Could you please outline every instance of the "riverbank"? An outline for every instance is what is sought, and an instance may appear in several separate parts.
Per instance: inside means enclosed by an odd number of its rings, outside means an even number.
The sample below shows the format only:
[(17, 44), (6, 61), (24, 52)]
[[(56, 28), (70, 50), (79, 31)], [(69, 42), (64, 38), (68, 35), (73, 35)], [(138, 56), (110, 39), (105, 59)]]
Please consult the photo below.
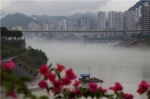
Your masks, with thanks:
[(127, 46), (127, 48), (135, 48), (146, 49), (150, 49), (150, 39), (148, 38), (146, 39), (140, 39), (134, 42)]

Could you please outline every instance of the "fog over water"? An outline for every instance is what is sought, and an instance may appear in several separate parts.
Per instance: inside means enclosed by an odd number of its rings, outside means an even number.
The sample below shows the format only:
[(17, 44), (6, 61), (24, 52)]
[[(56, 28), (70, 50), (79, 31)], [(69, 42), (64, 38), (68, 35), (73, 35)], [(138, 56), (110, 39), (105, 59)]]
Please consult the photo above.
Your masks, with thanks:
[(134, 99), (140, 99), (136, 92), (139, 83), (144, 79), (150, 82), (150, 50), (133, 49), (125, 48), (114, 48), (111, 46), (115, 43), (108, 44), (110, 43), (104, 44), (93, 44), (87, 43), (85, 47), (79, 42), (64, 42), (48, 40), (41, 39), (37, 38), (32, 38), (34, 39), (27, 39), (26, 42), (26, 46), (33, 46), (31, 47), (40, 49), (45, 52), (49, 59), (48, 64), (52, 63), (53, 65), (51, 66), (56, 67), (57, 62), (66, 66), (66, 68), (73, 68), (74, 71), (77, 75), (79, 78), (81, 73), (89, 73), (89, 71), (88, 67), (90, 67), (90, 70), (91, 76), (99, 78), (105, 81), (101, 85), (106, 88), (110, 88), (109, 87), (114, 85), (114, 82), (121, 82), (124, 88), (124, 91), (136, 95)]

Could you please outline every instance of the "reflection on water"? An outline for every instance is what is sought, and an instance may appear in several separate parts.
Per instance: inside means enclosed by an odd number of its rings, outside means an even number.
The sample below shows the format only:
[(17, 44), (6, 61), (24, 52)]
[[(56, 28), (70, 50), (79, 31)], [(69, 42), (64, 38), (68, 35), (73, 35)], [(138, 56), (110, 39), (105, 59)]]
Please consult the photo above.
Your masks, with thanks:
[(86, 44), (86, 47), (82, 47), (80, 43), (69, 43), (49, 41), (45, 41), (40, 39), (36, 39), (32, 40), (27, 40), (26, 44), (31, 46), (34, 48), (42, 49), (47, 55), (49, 59), (49, 63), (51, 63), (52, 62), (54, 67), (55, 67), (57, 63), (63, 64), (64, 65), (68, 68), (73, 68), (78, 77), (79, 77), (81, 73), (88, 73), (88, 67), (90, 67), (91, 72), (91, 76), (100, 78), (100, 79), (104, 80), (104, 84), (100, 84), (106, 88), (109, 88), (109, 86), (113, 86), (115, 81), (121, 82), (124, 87), (124, 91), (136, 95), (135, 99), (138, 99), (139, 97), (136, 93), (136, 91), (141, 80), (145, 79), (150, 81), (150, 72), (147, 70), (150, 70), (150, 51), (146, 50), (142, 51), (142, 50), (133, 49), (113, 48), (112, 48), (110, 44)]

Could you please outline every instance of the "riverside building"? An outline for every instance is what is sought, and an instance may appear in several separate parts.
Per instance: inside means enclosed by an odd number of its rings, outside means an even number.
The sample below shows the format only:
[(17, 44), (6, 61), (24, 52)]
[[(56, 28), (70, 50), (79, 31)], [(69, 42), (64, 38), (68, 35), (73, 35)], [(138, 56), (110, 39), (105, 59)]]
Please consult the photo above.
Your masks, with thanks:
[(145, 35), (150, 35), (150, 5), (148, 3), (144, 3), (142, 6), (142, 33)]

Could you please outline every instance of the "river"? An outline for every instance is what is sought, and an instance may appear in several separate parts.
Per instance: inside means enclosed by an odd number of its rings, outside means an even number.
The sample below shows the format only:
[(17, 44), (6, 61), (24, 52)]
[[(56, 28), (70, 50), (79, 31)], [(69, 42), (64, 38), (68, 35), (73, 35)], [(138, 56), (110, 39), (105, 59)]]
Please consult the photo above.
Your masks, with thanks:
[[(141, 99), (141, 95), (140, 97), (136, 92), (137, 89), (139, 84), (142, 80), (146, 80), (150, 82), (150, 74), (149, 69), (150, 71), (150, 51), (145, 49), (144, 50), (140, 49), (119, 48), (114, 48), (111, 46), (115, 43), (111, 43), (103, 44), (105, 43), (93, 44), (87, 43), (86, 46), (82, 46), (80, 42), (63, 42), (48, 40), (34, 38), (29, 40), (26, 40), (26, 46), (33, 46), (31, 47), (40, 49), (45, 52), (49, 59), (48, 63), (52, 63), (53, 65), (51, 66), (56, 67), (57, 62), (66, 66), (66, 68), (73, 68), (74, 71), (77, 75), (79, 78), (81, 73), (89, 73), (89, 68), (90, 66), (90, 70), (91, 76), (99, 78), (105, 81), (100, 85), (104, 87), (105, 88), (109, 88), (109, 87), (114, 85), (114, 82), (120, 82), (124, 88), (124, 92), (130, 93), (135, 95), (135, 99)], [(35, 94), (39, 94), (38, 95), (44, 91), (35, 92)]]

